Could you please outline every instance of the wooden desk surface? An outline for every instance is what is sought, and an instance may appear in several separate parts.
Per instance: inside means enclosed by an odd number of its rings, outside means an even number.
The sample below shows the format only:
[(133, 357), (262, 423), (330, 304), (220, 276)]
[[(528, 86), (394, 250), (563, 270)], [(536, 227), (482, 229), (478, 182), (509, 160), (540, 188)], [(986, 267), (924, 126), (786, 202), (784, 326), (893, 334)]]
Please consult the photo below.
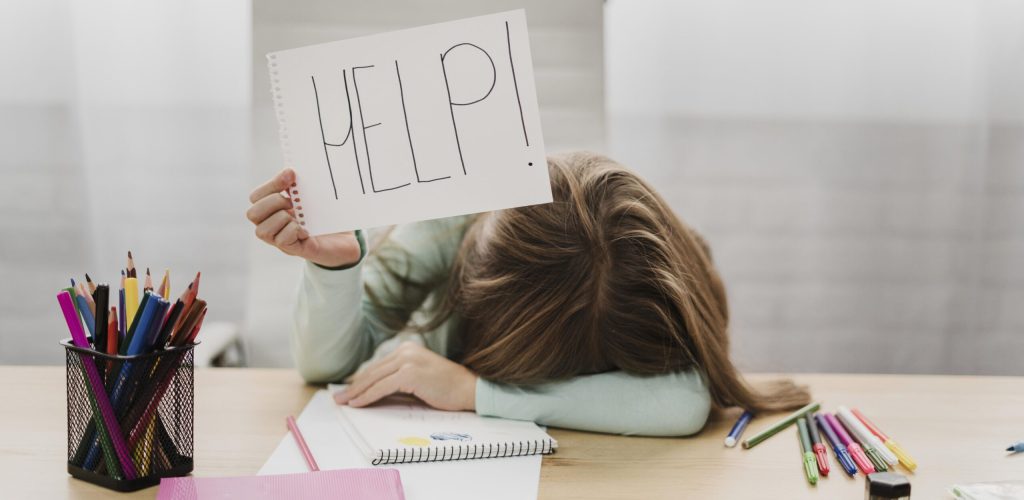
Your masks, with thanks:
[[(788, 430), (751, 450), (725, 449), (721, 443), (735, 415), (711, 423), (698, 437), (677, 439), (621, 437), (552, 429), (551, 433), (560, 443), (559, 451), (542, 462), (540, 498), (706, 498), (727, 499), (770, 498), (863, 499), (864, 478), (848, 479), (833, 462), (833, 475), (811, 488), (804, 479), (795, 431)], [(1024, 378), (854, 375), (801, 375), (794, 378), (808, 385), (827, 411), (840, 404), (859, 407), (902, 444), (921, 464), (911, 477), (914, 499), (942, 499), (952, 483), (1017, 479), (1024, 477), (1024, 456), (1009, 456), (1003, 451), (1008, 444), (1024, 438)], [(250, 475), (257, 471), (285, 434), (284, 416), (300, 413), (316, 387), (305, 386), (294, 371), (258, 369), (205, 369), (196, 371), (196, 476)], [(5, 498), (155, 498), (156, 487), (124, 496), (72, 478), (66, 474), (65, 372), (63, 367), (0, 367), (0, 456), (0, 478)], [(747, 434), (758, 431), (774, 419), (768, 417), (752, 421)]]

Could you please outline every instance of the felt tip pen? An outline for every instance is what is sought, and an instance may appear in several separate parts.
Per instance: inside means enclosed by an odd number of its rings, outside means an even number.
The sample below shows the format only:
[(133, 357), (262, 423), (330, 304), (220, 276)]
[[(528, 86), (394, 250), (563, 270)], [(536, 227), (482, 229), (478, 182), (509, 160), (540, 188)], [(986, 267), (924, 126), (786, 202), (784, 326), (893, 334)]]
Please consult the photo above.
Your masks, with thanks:
[(807, 425), (812, 446), (812, 449), (815, 455), (819, 472), (821, 476), (829, 476), (830, 468), (827, 451), (823, 443), (816, 424), (815, 414), (809, 414), (807, 418)]
[(1024, 452), (1024, 441), (1020, 441), (1010, 446), (1006, 449), (1007, 452), (1020, 453)]
[(847, 415), (840, 413), (836, 413), (835, 416), (839, 423), (860, 446), (864, 454), (869, 460), (873, 466), (876, 472), (884, 472), (888, 471), (888, 466), (886, 462), (872, 445), (865, 438), (864, 434), (851, 424)]
[(890, 466), (895, 466), (899, 461), (897, 455), (887, 448), (881, 439), (877, 436), (857, 417), (852, 413), (850, 409), (844, 406), (837, 407), (837, 413), (842, 416), (844, 423), (849, 422), (848, 426), (852, 427), (858, 439), (867, 444), (876, 451), (879, 456)]
[(825, 412), (824, 417), (833, 431), (846, 448), (851, 458), (861, 471), (865, 474), (870, 474), (875, 472), (875, 468), (862, 449), (849, 435), (839, 422), (834, 415)]
[(749, 411), (744, 411), (735, 423), (724, 440), (724, 445), (727, 447), (734, 447), (738, 441), (745, 429), (753, 417), (753, 413)]
[(800, 417), (797, 421), (798, 433), (798, 437), (803, 457), (803, 462), (805, 474), (808, 481), (811, 485), (816, 485), (819, 478), (815, 454), (812, 450), (811, 441), (809, 434), (808, 426), (806, 417)]
[(849, 410), (858, 418), (869, 431), (879, 438), (883, 443), (898, 459), (899, 463), (903, 465), (908, 471), (914, 471), (917, 466), (916, 461), (898, 444), (892, 439), (884, 433), (856, 408)]
[(817, 411), (820, 407), (820, 403), (815, 402), (809, 404), (804, 407), (799, 409), (771, 426), (765, 430), (743, 441), (742, 445), (745, 450), (753, 447), (771, 437), (790, 425), (794, 424), (797, 419), (810, 413)]
[(850, 456), (846, 447), (837, 436), (823, 414), (818, 414), (814, 416), (819, 427), (830, 444), (837, 459), (844, 471), (851, 477), (856, 475), (857, 467)]

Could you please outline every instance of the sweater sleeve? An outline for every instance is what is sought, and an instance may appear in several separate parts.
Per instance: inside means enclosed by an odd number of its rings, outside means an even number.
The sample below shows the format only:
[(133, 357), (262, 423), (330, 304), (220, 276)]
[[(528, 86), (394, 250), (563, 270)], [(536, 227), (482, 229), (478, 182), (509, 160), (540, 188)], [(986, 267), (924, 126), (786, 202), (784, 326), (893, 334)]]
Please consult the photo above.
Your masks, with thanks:
[[(340, 381), (355, 371), (362, 362), (370, 358), (378, 345), (397, 333), (396, 321), (408, 320), (413, 311), (419, 308), (431, 291), (430, 285), (438, 282), (446, 276), (462, 236), (466, 217), (419, 222), (397, 226), (379, 246), (354, 266), (338, 269), (323, 268), (308, 261), (304, 267), (293, 317), (294, 323), (291, 342), (294, 361), (302, 377), (309, 382), (327, 382)], [(409, 281), (427, 286), (408, 286)]]
[(699, 372), (692, 370), (656, 376), (637, 376), (618, 371), (592, 375), (578, 376), (568, 380), (527, 387), (498, 384), (479, 378), (476, 389), (476, 410), (479, 415), (534, 421), (539, 424), (588, 431), (630, 435), (659, 436), (679, 436), (695, 434), (703, 428), (711, 408), (710, 394)]

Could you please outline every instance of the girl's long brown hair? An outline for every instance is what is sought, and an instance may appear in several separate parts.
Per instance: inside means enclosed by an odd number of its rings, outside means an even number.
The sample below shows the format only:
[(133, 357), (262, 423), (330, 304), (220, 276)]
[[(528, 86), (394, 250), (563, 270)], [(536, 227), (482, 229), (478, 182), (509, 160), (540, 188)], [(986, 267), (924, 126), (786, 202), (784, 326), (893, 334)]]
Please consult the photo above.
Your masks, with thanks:
[(781, 380), (755, 391), (743, 379), (729, 357), (728, 310), (725, 290), (703, 239), (679, 219), (660, 196), (636, 174), (605, 157), (587, 153), (576, 153), (548, 159), (554, 203), (499, 211), (479, 216), (466, 231), (438, 310), (422, 330), (434, 329), (454, 314), (460, 317), (461, 362), (481, 377), (510, 384), (530, 384), (613, 370), (650, 376), (694, 368), (703, 373), (716, 408), (739, 406), (755, 412), (791, 409), (809, 402), (807, 390)]

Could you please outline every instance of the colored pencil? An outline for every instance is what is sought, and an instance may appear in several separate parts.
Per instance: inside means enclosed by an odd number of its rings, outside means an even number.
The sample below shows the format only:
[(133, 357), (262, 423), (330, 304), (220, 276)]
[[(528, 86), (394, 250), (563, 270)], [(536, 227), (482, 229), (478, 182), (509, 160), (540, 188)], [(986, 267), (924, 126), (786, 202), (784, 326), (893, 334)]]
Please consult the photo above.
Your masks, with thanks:
[(119, 341), (123, 341), (127, 331), (127, 320), (126, 301), (125, 286), (126, 276), (123, 269), (121, 273), (119, 293), (119, 306), (118, 310), (119, 312), (118, 321), (119, 319), (118, 327)]
[(95, 319), (92, 311), (85, 297), (84, 288), (77, 284), (71, 279), (72, 289), (72, 296), (77, 305), (77, 310), (88, 331), (90, 337), (94, 338)]
[[(104, 360), (97, 363), (95, 358), (82, 353), (81, 358), (92, 415), (69, 463), (118, 479), (132, 479), (150, 474), (154, 467), (169, 468), (182, 457), (157, 414), (160, 401), (171, 386), (187, 350), (161, 357), (119, 362)], [(71, 281), (72, 286), (61, 291), (57, 297), (75, 345), (105, 353), (132, 356), (166, 348), (194, 343), (207, 313), (207, 303), (198, 297), (200, 272), (172, 306), (168, 300), (171, 292), (169, 270), (165, 269), (159, 290), (154, 291), (151, 270), (147, 268), (143, 288), (144, 293), (139, 301), (139, 282), (133, 256), (129, 250), (126, 270), (122, 270), (116, 305), (111, 303), (109, 284), (95, 283), (88, 273), (83, 284)], [(86, 338), (86, 329), (92, 336)]]
[(135, 274), (134, 264), (131, 251), (128, 251), (128, 266), (126, 270), (127, 276), (124, 281), (125, 297), (125, 313), (127, 321), (127, 327), (130, 328), (135, 321), (140, 306), (138, 292), (138, 283)]
[(185, 345), (193, 329), (198, 323), (201, 314), (205, 312), (206, 302), (202, 299), (195, 299), (192, 306), (189, 311), (187, 317), (181, 322), (179, 327), (176, 331), (172, 332), (170, 341), (171, 345), (178, 346)]
[(119, 338), (118, 331), (118, 311), (115, 305), (110, 308), (108, 324), (107, 342), (106, 349), (107, 354), (116, 355), (118, 351), (118, 342)]
[(318, 471), (320, 470), (303, 436), (298, 427), (294, 417), (289, 415), (286, 419), (286, 423), (301, 452), (305, 459), (310, 470), (313, 471)]
[(77, 287), (78, 294), (84, 298), (89, 306), (89, 310), (94, 316), (96, 312), (95, 303), (93, 299), (92, 294), (88, 291), (86, 286), (82, 283), (78, 283)]
[(109, 311), (108, 307), (109, 295), (109, 286), (104, 284), (92, 287), (96, 311), (95, 318), (95, 326), (93, 330), (94, 340), (94, 345), (97, 351), (104, 352), (107, 346), (108, 317)]
[(193, 344), (201, 328), (207, 313), (208, 308), (204, 308), (195, 326), (192, 330), (188, 337), (183, 343), (183, 345)]
[[(124, 477), (129, 480), (135, 479), (136, 475), (135, 469), (127, 453), (127, 448), (121, 428), (116, 418), (93, 360), (89, 355), (80, 355), (90, 390), (90, 402), (93, 407), (94, 415), (100, 415), (105, 425), (100, 426), (101, 444), (104, 448), (104, 454), (107, 458), (107, 467), (113, 477), (118, 477), (123, 473)], [(88, 349), (90, 346), (72, 305), (70, 294), (62, 291), (57, 296), (67, 324), (72, 336), (73, 342), (78, 347)], [(119, 462), (114, 460), (115, 454)]]
[(164, 299), (169, 301), (171, 292), (170, 289), (170, 284), (169, 269), (165, 269), (165, 272), (161, 281), (160, 287), (158, 288), (158, 292)]
[(745, 450), (753, 447), (776, 434), (787, 427), (794, 424), (797, 419), (810, 413), (816, 411), (820, 408), (820, 403), (813, 402), (794, 412), (771, 426), (765, 430), (748, 439), (743, 441), (742, 445)]

